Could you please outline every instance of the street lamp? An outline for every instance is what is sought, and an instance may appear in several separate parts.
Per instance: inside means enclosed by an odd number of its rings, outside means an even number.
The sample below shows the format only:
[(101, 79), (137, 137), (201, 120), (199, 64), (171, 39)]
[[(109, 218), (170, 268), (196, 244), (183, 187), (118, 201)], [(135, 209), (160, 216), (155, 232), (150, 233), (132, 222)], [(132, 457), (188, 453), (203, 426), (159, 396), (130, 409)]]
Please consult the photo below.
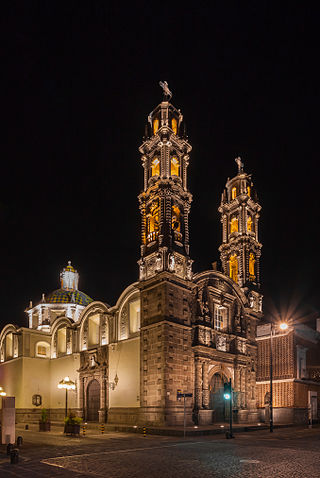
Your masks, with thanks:
[[(270, 419), (270, 427), (269, 425), (270, 432), (273, 432), (273, 342), (274, 330), (272, 322), (270, 325)], [(288, 324), (284, 322), (283, 322), (279, 324), (279, 328), (284, 331), (288, 329)]]
[(67, 375), (64, 379), (59, 382), (58, 387), (60, 389), (65, 389), (66, 393), (65, 398), (65, 415), (67, 418), (68, 402), (68, 390), (75, 390), (75, 384)]
[(0, 396), (6, 396), (6, 392), (2, 389), (4, 388), (0, 386)]

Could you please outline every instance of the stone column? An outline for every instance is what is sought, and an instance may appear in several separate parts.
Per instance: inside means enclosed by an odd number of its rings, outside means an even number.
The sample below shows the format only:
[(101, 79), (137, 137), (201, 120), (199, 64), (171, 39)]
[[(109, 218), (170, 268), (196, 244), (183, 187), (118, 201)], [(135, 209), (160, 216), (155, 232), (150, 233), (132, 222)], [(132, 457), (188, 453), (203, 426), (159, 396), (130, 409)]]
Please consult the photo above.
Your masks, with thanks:
[(195, 408), (199, 410), (200, 409), (202, 408), (202, 364), (198, 356), (195, 360)]
[(203, 408), (205, 409), (209, 409), (209, 393), (208, 374), (208, 366), (209, 366), (208, 362), (204, 362), (202, 368), (202, 400)]

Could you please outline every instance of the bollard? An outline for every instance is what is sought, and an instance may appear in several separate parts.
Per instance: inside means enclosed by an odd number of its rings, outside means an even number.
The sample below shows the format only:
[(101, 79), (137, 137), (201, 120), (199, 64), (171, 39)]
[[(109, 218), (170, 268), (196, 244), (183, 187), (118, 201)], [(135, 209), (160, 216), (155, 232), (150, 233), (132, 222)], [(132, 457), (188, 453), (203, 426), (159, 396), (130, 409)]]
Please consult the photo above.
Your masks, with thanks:
[(22, 436), (18, 436), (17, 439), (17, 447), (19, 447), (23, 445), (23, 440)]
[(86, 434), (86, 425), (84, 424), (82, 428), (82, 433), (84, 437)]
[(7, 455), (9, 456), (11, 452), (14, 447), (14, 445), (10, 443), (8, 444), (7, 445)]
[(10, 455), (10, 463), (13, 464), (17, 464), (19, 461), (19, 450), (15, 448), (11, 450)]
[(101, 434), (104, 434), (105, 428), (104, 424), (101, 424), (100, 426), (101, 430)]
[(143, 427), (143, 436), (146, 437), (146, 427)]

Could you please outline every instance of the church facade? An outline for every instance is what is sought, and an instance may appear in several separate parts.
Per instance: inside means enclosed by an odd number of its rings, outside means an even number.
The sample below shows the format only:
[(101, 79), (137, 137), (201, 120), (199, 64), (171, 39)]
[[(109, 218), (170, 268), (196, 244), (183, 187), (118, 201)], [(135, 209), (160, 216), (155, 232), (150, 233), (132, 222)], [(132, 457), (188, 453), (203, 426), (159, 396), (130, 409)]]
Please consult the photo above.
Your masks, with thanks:
[(64, 394), (56, 385), (67, 375), (76, 383), (75, 391), (69, 391), (69, 407), (86, 420), (137, 425), (177, 425), (183, 423), (183, 404), (177, 398), (177, 390), (193, 394), (186, 400), (187, 424), (208, 424), (223, 421), (229, 417), (223, 398), (223, 384), (231, 378), (234, 395), (234, 415), (239, 422), (258, 421), (256, 388), (257, 350), (256, 332), (257, 324), (263, 317), (260, 287), (260, 263), (261, 245), (258, 235), (260, 207), (250, 173), (246, 173), (240, 158), (236, 158), (237, 174), (225, 184), (219, 208), (222, 228), (222, 242), (219, 249), (222, 267), (220, 272), (215, 266), (207, 271), (193, 274), (189, 245), (189, 215), (192, 199), (188, 186), (188, 168), (191, 146), (185, 133), (183, 114), (170, 103), (170, 92), (165, 91), (163, 100), (149, 115), (143, 142), (140, 149), (144, 178), (144, 188), (138, 198), (141, 215), (141, 242), (138, 280), (125, 289), (114, 306), (92, 299), (78, 289), (79, 275), (70, 262), (61, 272), (59, 289), (43, 297), (40, 303), (27, 307), (29, 327), (19, 327), (9, 324), (2, 330), (0, 337), (0, 384), (8, 394), (16, 397), (17, 417), (19, 421), (31, 421), (38, 418), (42, 407), (49, 409), (52, 420), (64, 417)]

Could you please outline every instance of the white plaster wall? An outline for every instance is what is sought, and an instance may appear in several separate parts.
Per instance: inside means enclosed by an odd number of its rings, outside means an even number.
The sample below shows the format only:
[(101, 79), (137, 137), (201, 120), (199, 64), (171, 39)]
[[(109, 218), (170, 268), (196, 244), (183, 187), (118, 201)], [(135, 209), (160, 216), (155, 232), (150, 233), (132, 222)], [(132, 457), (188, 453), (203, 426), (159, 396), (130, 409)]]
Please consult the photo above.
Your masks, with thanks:
[(50, 360), (50, 379), (48, 373), (48, 381), (50, 385), (51, 395), (50, 408), (65, 408), (65, 389), (58, 389), (58, 383), (67, 376), (76, 383), (76, 391), (68, 391), (68, 408), (79, 408), (79, 375), (77, 371), (80, 366), (80, 354), (77, 353), (69, 355)]
[(135, 338), (122, 341), (114, 345), (109, 345), (109, 381), (113, 382), (116, 373), (119, 379), (118, 384), (114, 390), (110, 389), (109, 396), (109, 407), (140, 407), (140, 401), (139, 397), (140, 393), (140, 337)]

